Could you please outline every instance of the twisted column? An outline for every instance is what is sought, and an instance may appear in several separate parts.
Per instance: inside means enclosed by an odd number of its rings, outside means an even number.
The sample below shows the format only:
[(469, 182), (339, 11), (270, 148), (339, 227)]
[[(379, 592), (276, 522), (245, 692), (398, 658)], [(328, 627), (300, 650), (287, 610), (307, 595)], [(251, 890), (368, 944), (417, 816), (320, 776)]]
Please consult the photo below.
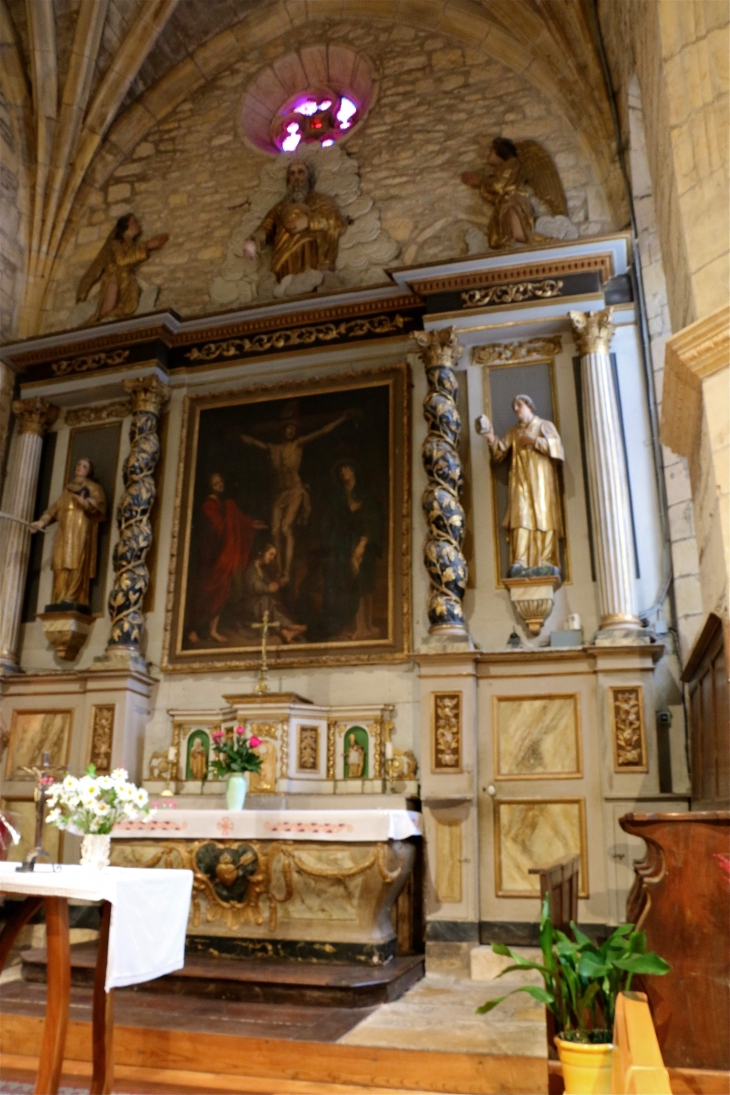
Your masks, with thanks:
[(132, 395), (133, 411), (130, 432), (131, 449), (123, 467), (124, 493), (117, 510), (119, 537), (113, 552), (115, 579), (108, 601), (111, 624), (111, 632), (106, 654), (125, 653), (141, 658), (140, 645), (144, 628), (142, 604), (149, 582), (149, 574), (145, 562), (152, 540), (152, 530), (149, 517), (156, 495), (153, 475), (159, 456), (158, 419), (161, 406), (169, 395), (167, 385), (156, 376), (124, 380), (123, 387)]
[(30, 531), (28, 525), (33, 519), (44, 432), (56, 421), (59, 409), (40, 397), (13, 402), (12, 409), (18, 421), (18, 436), (12, 454), (1, 505), (2, 512), (19, 520), (0, 519), (0, 558), (3, 562), (0, 577), (0, 673), (19, 672), (17, 653), (22, 607), (30, 549)]
[(636, 614), (634, 576), (634, 560), (628, 478), (621, 436), (621, 424), (609, 352), (613, 332), (612, 307), (595, 313), (569, 312), (570, 319), (581, 360), (583, 402), (593, 537), (595, 547), (600, 611), (600, 627), (596, 637), (597, 643), (642, 641), (641, 623)]
[(426, 372), (429, 390), (424, 402), (424, 416), (429, 429), (422, 449), (423, 464), (429, 481), (422, 498), (422, 506), (428, 529), (424, 549), (424, 561), (429, 577), (428, 612), (431, 636), (451, 641), (470, 641), (464, 618), (463, 605), (467, 576), (467, 565), (462, 550), (466, 516), (459, 500), (463, 484), (462, 466), (457, 449), (462, 424), (454, 401), (459, 387), (453, 367), (461, 351), (455, 331), (450, 329), (416, 333), (415, 337)]

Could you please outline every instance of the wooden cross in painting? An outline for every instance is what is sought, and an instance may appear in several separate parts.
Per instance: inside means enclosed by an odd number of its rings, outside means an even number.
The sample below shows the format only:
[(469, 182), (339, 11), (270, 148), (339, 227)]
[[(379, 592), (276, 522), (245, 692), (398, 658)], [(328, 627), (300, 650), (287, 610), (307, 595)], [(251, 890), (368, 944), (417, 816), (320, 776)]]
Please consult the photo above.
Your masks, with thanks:
[(268, 669), (266, 657), (267, 644), (267, 640), (269, 628), (277, 628), (281, 626), (278, 621), (270, 620), (269, 611), (264, 609), (262, 623), (252, 623), (251, 627), (262, 631), (262, 646), (261, 651), (262, 663), (259, 678), (254, 689), (254, 694), (265, 694), (269, 692), (268, 679)]

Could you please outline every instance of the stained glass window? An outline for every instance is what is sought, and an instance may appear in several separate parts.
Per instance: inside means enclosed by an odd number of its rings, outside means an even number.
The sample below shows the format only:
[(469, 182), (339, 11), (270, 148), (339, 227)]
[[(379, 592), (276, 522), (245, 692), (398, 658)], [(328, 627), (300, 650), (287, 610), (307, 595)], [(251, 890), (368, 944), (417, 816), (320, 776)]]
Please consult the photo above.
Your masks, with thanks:
[(358, 120), (358, 106), (353, 97), (336, 93), (330, 89), (312, 89), (296, 96), (285, 103), (272, 120), (271, 135), (274, 142), (282, 151), (292, 152), (301, 144), (319, 143), (322, 147), (330, 147), (339, 138), (347, 133)]

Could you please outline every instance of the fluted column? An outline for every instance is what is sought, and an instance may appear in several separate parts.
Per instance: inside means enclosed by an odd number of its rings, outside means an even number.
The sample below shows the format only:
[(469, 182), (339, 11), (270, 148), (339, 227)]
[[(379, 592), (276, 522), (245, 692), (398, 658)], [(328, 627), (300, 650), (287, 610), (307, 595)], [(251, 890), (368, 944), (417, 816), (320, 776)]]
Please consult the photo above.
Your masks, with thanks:
[(455, 401), (458, 388), (454, 367), (461, 350), (455, 331), (449, 328), (441, 331), (417, 332), (415, 336), (426, 371), (429, 390), (424, 402), (424, 416), (429, 429), (421, 451), (428, 482), (421, 501), (428, 528), (424, 549), (424, 563), (429, 576), (428, 612), (431, 642), (471, 643), (462, 610), (467, 578), (467, 565), (462, 550), (466, 516), (459, 500), (463, 484), (463, 472), (457, 448), (461, 425)]
[(613, 330), (612, 307), (595, 313), (569, 312), (577, 348), (581, 356), (582, 387), (592, 525), (599, 594), (600, 625), (596, 643), (634, 642), (643, 640), (641, 623), (636, 614), (634, 575), (634, 558), (628, 478), (622, 441), (620, 418), (609, 351)]
[(28, 566), (31, 533), (27, 523), (32, 521), (38, 483), (43, 434), (56, 420), (59, 410), (42, 397), (13, 402), (12, 409), (18, 424), (18, 437), (12, 453), (2, 501), (2, 512), (19, 520), (0, 519), (0, 672), (7, 673), (19, 672), (17, 653), (22, 605)]
[(143, 599), (149, 583), (149, 574), (145, 562), (152, 540), (150, 516), (156, 493), (153, 475), (159, 456), (158, 419), (161, 407), (169, 395), (167, 385), (156, 376), (124, 380), (123, 385), (133, 398), (133, 411), (130, 432), (131, 449), (123, 467), (124, 493), (117, 510), (119, 537), (113, 552), (115, 579), (108, 601), (111, 624), (110, 638), (106, 653), (106, 662), (110, 656), (128, 656), (142, 667), (140, 646), (144, 630)]

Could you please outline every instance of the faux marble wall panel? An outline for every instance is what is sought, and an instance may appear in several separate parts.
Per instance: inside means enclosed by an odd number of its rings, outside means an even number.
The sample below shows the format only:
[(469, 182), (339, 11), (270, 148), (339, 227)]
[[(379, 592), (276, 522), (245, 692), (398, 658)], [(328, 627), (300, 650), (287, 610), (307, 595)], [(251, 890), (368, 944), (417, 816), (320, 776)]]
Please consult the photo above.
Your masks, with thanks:
[(63, 765), (67, 762), (72, 718), (72, 712), (68, 709), (54, 711), (15, 711), (10, 734), (10, 745), (6, 765), (6, 779), (33, 780), (33, 776), (20, 770), (24, 767), (41, 766), (44, 751), (49, 752), (49, 762), (52, 767)]
[(435, 820), (435, 886), (438, 901), (458, 904), (462, 901), (462, 821), (457, 819)]
[(585, 825), (585, 799), (566, 800), (502, 800), (495, 803), (495, 851), (497, 896), (533, 896), (539, 892), (539, 877), (528, 873), (530, 868), (547, 866), (565, 856), (580, 853), (581, 859), (579, 896), (588, 897), (588, 882)]
[(527, 697), (494, 697), (495, 777), (502, 778), (578, 777), (583, 773), (580, 743), (580, 709), (577, 695)]

